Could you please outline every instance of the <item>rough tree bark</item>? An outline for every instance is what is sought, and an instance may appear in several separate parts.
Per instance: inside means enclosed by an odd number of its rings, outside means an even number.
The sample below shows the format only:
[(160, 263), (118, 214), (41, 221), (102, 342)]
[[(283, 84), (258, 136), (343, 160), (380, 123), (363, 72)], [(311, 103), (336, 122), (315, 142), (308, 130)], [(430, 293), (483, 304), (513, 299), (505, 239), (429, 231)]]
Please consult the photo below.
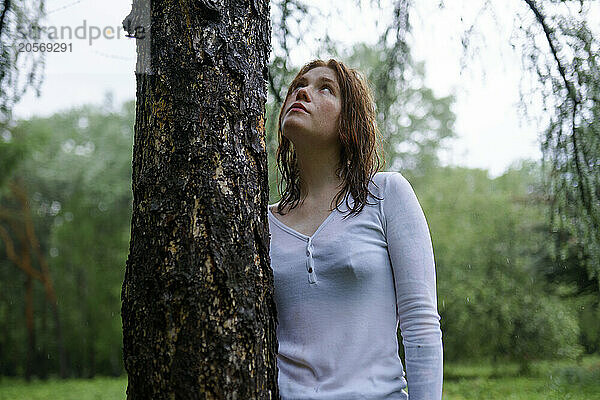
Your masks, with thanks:
[(266, 96), (267, 61), (270, 50), (269, 4), (267, 0), (240, 1), (236, 0), (155, 0), (151, 3), (134, 0), (132, 10), (122, 25), (137, 40), (138, 64), (136, 70), (137, 96), (133, 162), (133, 209), (130, 247), (122, 293), (122, 309), (125, 367), (128, 373), (128, 399), (278, 399), (276, 362), (277, 342), (275, 334), (276, 312), (273, 297), (273, 279), (269, 258), (267, 158), (265, 144), (264, 116)]

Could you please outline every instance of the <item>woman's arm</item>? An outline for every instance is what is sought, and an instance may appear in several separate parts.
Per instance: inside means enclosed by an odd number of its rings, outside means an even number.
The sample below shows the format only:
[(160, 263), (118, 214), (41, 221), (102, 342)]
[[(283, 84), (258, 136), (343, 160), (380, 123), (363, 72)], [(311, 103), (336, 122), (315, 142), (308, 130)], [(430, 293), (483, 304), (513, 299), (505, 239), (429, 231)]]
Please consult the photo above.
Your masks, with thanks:
[(437, 309), (436, 280), (434, 257), (430, 233), (422, 209), (410, 184), (401, 174), (396, 172), (387, 176), (382, 205), (387, 243), (395, 281), (397, 308), (404, 348), (409, 398), (413, 400), (440, 400), (442, 395), (443, 363), (442, 335), (439, 322), (440, 318)]

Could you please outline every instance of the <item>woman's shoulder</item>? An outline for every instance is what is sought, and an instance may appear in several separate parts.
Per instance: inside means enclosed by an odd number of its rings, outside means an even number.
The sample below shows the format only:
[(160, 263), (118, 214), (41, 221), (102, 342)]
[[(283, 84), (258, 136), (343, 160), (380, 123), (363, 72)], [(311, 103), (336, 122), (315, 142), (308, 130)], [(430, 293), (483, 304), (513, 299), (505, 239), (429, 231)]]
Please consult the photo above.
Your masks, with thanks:
[(372, 180), (378, 189), (376, 190), (385, 198), (392, 198), (396, 200), (404, 199), (407, 197), (414, 196), (414, 191), (409, 181), (405, 178), (403, 174), (397, 171), (382, 171), (375, 174)]
[(392, 190), (396, 189), (400, 186), (410, 185), (404, 176), (400, 172), (394, 171), (380, 171), (373, 175), (372, 182), (383, 191), (387, 192), (391, 188)]
[(379, 171), (374, 174), (372, 179), (375, 183), (382, 182), (389, 178), (389, 176), (396, 174), (400, 174), (399, 172), (393, 171)]

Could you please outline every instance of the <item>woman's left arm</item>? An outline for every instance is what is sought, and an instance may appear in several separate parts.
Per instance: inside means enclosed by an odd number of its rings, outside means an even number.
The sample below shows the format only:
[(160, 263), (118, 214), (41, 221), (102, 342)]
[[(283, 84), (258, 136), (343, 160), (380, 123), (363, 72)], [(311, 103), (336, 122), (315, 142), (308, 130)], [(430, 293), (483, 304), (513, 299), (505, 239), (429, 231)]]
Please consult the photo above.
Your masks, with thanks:
[(396, 301), (400, 327), (404, 345), (407, 380), (410, 400), (440, 400), (442, 395), (443, 361), (442, 336), (437, 308), (436, 277), (434, 257), (430, 233), (424, 214), (410, 183), (399, 173), (391, 173), (387, 177), (382, 205), (388, 249), (393, 270), (396, 292)]

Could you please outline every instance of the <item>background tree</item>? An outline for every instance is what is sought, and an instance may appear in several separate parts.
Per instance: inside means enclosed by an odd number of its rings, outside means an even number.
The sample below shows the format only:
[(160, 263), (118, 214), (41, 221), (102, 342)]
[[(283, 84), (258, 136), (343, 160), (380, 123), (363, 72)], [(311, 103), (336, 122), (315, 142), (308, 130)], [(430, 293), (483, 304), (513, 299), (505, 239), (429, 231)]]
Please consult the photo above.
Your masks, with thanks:
[(417, 180), (414, 185), (428, 220), (434, 245), (438, 283), (438, 303), (444, 335), (445, 355), (448, 359), (491, 359), (496, 362), (510, 360), (519, 362), (523, 373), (527, 372), (531, 361), (559, 357), (576, 357), (583, 351), (578, 343), (579, 327), (575, 309), (550, 292), (545, 291), (544, 283), (536, 273), (540, 260), (540, 252), (548, 252), (549, 231), (544, 216), (544, 205), (528, 193), (539, 181), (538, 168), (530, 164), (524, 164), (495, 179), (488, 178), (486, 171), (452, 167), (437, 168), (424, 179)]
[[(600, 276), (600, 167), (600, 129), (597, 122), (600, 116), (600, 43), (590, 28), (587, 16), (591, 1), (565, 1), (555, 4), (529, 0), (524, 0), (537, 22), (524, 25), (524, 32), (528, 40), (524, 54), (530, 68), (535, 70), (540, 81), (545, 107), (552, 112), (542, 145), (545, 162), (549, 163), (552, 169), (547, 182), (548, 190), (552, 197), (551, 207), (552, 224), (560, 229), (568, 229), (580, 244), (583, 250), (580, 262), (587, 269), (591, 278)], [(565, 242), (557, 242), (559, 251)], [(543, 45), (537, 40), (540, 36), (544, 38)], [(565, 224), (565, 218), (571, 221)]]
[(44, 61), (44, 52), (25, 51), (20, 45), (24, 45), (39, 41), (44, 37), (44, 33), (39, 24), (44, 15), (44, 2), (40, 0), (3, 0), (0, 15), (0, 129), (4, 131), (10, 123), (12, 116), (12, 108), (21, 98), (28, 89), (32, 88), (39, 92), (42, 80)]
[[(25, 377), (29, 381), (33, 374), (46, 376), (47, 370), (43, 365), (43, 355), (47, 347), (40, 351), (34, 325), (34, 281), (39, 281), (44, 287), (47, 301), (51, 308), (55, 326), (56, 340), (59, 350), (61, 376), (65, 376), (65, 360), (64, 343), (58, 311), (58, 305), (53, 283), (46, 259), (41, 251), (35, 230), (28, 201), (28, 196), (20, 182), (11, 182), (10, 187), (14, 198), (18, 200), (18, 209), (0, 208), (0, 220), (10, 226), (12, 230), (12, 235), (4, 224), (0, 225), (0, 236), (5, 246), (5, 253), (8, 259), (25, 274), (25, 319), (27, 331), (27, 347), (25, 367)], [(17, 243), (12, 237), (18, 237), (18, 247), (14, 245)]]
[[(591, 279), (600, 275), (600, 171), (599, 165), (600, 135), (597, 121), (600, 111), (600, 42), (590, 26), (590, 9), (597, 6), (593, 0), (573, 0), (547, 1), (523, 0), (521, 10), (515, 14), (515, 24), (518, 28), (511, 39), (511, 45), (523, 56), (523, 65), (539, 79), (539, 85), (525, 85), (521, 87), (521, 98), (527, 114), (534, 115), (536, 105), (531, 98), (542, 99), (544, 112), (548, 116), (541, 145), (545, 167), (549, 170), (543, 175), (546, 180), (546, 190), (551, 197), (548, 216), (553, 229), (567, 230), (572, 237), (579, 242), (583, 251), (580, 258), (581, 267), (586, 270)], [(466, 50), (471, 46), (470, 38), (477, 29), (474, 23), (465, 33), (462, 39)], [(482, 4), (479, 13), (493, 12), (495, 2), (487, 1)], [(565, 243), (557, 240), (555, 252), (560, 252)], [(445, 7), (443, 0), (439, 6)]]
[[(83, 107), (49, 117), (19, 122), (12, 130), (12, 140), (4, 143), (6, 148), (25, 148), (18, 164), (6, 178), (8, 183), (0, 200), (0, 208), (4, 211), (0, 223), (10, 234), (9, 239), (1, 238), (0, 265), (3, 287), (0, 303), (0, 328), (5, 334), (0, 337), (2, 373), (8, 375), (20, 374), (29, 368), (38, 377), (60, 372), (61, 376), (89, 377), (98, 372), (104, 375), (122, 375), (120, 303), (119, 297), (128, 245), (131, 211), (131, 148), (134, 105), (128, 102), (119, 111), (108, 107)], [(23, 301), (26, 274), (18, 273), (17, 263), (6, 257), (5, 248), (12, 240), (20, 263), (28, 259), (41, 278), (33, 281), (33, 303), (29, 305)], [(12, 187), (26, 193), (32, 228), (26, 229), (27, 235), (36, 236), (37, 247), (26, 241), (31, 257), (21, 257), (17, 245), (21, 243), (18, 232), (26, 227), (27, 216), (13, 192)], [(36, 341), (34, 357), (26, 357), (28, 350), (22, 343), (29, 335), (23, 317), (29, 306), (33, 321), (31, 325)], [(56, 304), (49, 300), (45, 282), (52, 283), (56, 295)], [(27, 363), (30, 358), (35, 361), (32, 367)], [(47, 263), (47, 275), (41, 263)], [(57, 336), (62, 327), (62, 340)], [(58, 316), (55, 320), (55, 306)]]

